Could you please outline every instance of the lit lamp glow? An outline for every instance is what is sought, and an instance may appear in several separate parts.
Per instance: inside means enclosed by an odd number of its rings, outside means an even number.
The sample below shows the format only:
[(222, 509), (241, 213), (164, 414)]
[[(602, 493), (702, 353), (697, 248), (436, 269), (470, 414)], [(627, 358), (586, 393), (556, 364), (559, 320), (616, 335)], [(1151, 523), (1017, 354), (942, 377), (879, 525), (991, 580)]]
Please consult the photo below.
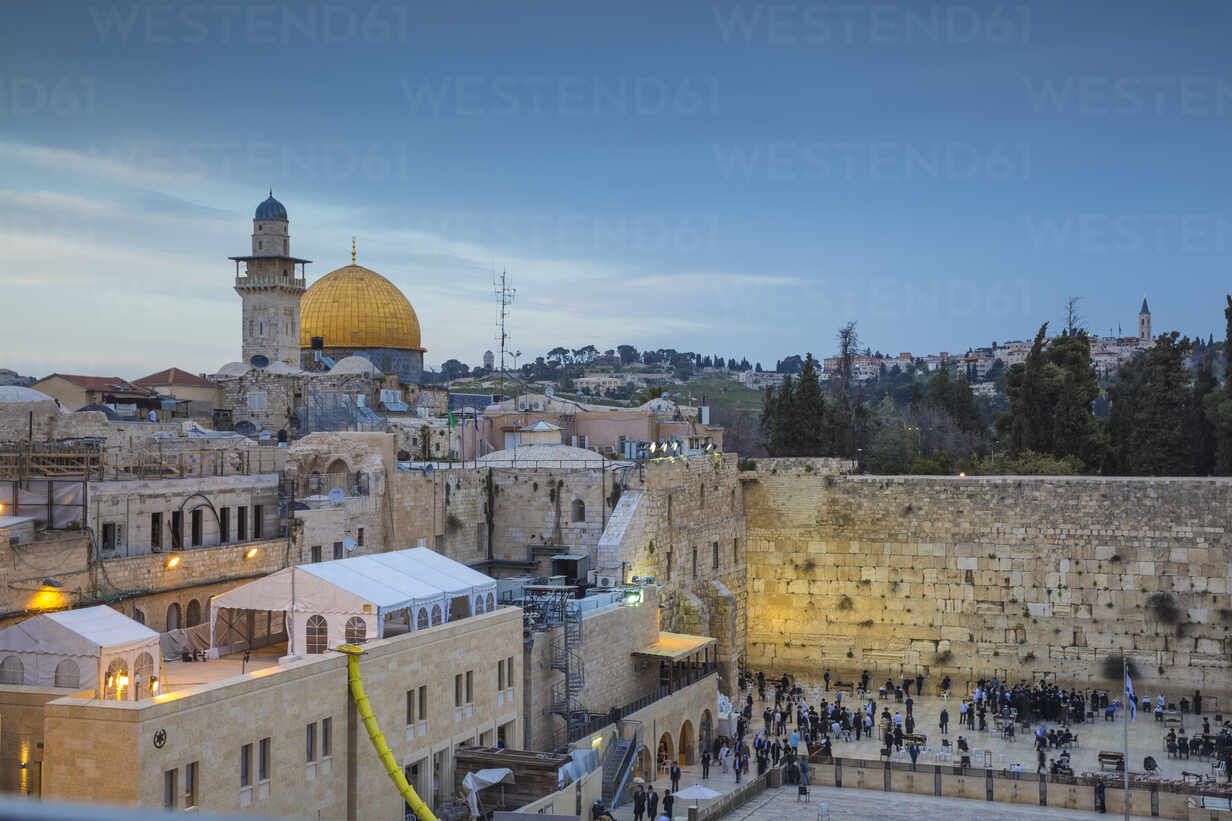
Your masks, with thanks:
[(167, 562), (166, 567), (170, 568), (174, 568), (178, 566), (181, 560), (179, 556), (177, 555), (171, 557)]
[(254, 547), (248, 550), (245, 555), (245, 559), (251, 559), (255, 557), (258, 553), (258, 549)]
[(159, 679), (156, 677), (152, 677), (151, 682), (151, 692), (157, 694), (159, 689)]

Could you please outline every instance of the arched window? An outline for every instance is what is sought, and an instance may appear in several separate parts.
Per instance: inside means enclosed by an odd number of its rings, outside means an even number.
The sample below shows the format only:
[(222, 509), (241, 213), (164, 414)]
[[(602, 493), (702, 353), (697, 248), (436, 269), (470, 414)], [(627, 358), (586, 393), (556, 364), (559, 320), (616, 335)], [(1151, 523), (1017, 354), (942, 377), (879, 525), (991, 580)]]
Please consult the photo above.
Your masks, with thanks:
[(474, 604), (473, 615), (483, 614), (484, 610), (483, 603), (483, 599), (482, 594), (476, 597)]
[(425, 607), (419, 610), (417, 618), (416, 629), (426, 629), (429, 625), (428, 611)]
[(365, 619), (359, 616), (352, 616), (348, 620), (345, 626), (345, 642), (357, 645), (364, 643), (366, 639), (367, 626)]
[(128, 687), (127, 676), (127, 669), (122, 659), (113, 659), (109, 664), (104, 683), (104, 698), (116, 698), (123, 688)]
[(186, 618), (185, 623), (185, 627), (193, 627), (201, 623), (201, 606), (198, 600), (192, 598), (187, 605), (185, 614)]
[(328, 627), (325, 618), (319, 615), (313, 615), (308, 619), (306, 629), (306, 650), (308, 654), (321, 654), (326, 651), (328, 643)]
[(146, 623), (145, 619), (145, 615), (143, 611), (139, 608), (134, 608), (133, 616), (134, 620), (143, 625)]
[(431, 618), (431, 622), (432, 626), (436, 626), (442, 624), (442, 611), (440, 605), (434, 605), (432, 609)]
[(0, 665), (0, 683), (12, 685), (20, 685), (24, 684), (24, 667), (21, 660), (18, 656), (12, 655), (4, 658)]
[(134, 675), (131, 685), (133, 689), (135, 700), (151, 696), (151, 683), (154, 673), (154, 663), (151, 655), (144, 652), (138, 655), (134, 665)]
[(181, 628), (181, 609), (179, 603), (173, 603), (167, 608), (166, 621), (166, 630), (168, 631)]
[(55, 670), (54, 686), (60, 688), (65, 688), (78, 689), (80, 686), (80, 673), (79, 668), (76, 662), (70, 659), (65, 659), (58, 664)]
[(486, 597), (486, 611), (491, 612), (494, 608), (494, 594), (489, 592)]
[(572, 522), (585, 522), (585, 504), (583, 500), (579, 499), (575, 499), (572, 503)]

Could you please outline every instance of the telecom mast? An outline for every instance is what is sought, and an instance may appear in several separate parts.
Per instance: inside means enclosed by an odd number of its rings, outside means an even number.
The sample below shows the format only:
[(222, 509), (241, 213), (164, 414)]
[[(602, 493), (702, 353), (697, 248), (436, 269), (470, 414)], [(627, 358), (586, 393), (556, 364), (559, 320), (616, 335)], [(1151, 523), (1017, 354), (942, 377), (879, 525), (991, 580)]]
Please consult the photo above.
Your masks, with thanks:
[(498, 310), (498, 336), (500, 364), (500, 393), (503, 401), (506, 355), (506, 345), (508, 338), (506, 323), (510, 307), (516, 295), (516, 289), (509, 286), (507, 282), (507, 273), (503, 268), (498, 280), (494, 277), (494, 292), (497, 300)]

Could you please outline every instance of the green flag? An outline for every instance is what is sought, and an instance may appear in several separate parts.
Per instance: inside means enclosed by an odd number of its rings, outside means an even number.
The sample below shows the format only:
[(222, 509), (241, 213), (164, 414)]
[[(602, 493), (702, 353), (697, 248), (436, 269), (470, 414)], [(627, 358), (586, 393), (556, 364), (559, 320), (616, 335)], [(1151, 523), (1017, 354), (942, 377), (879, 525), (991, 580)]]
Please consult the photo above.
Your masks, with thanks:
[(448, 413), (448, 427), (452, 428), (457, 426), (457, 420), (451, 410)]

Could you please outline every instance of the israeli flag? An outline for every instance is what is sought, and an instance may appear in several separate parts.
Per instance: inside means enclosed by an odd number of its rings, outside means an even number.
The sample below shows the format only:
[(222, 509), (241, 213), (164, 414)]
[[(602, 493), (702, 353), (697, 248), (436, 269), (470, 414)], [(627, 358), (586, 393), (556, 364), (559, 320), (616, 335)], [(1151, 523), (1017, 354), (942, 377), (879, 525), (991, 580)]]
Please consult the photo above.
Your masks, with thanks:
[(1131, 677), (1127, 669), (1126, 671), (1125, 691), (1128, 702), (1130, 720), (1136, 720), (1136, 700)]

